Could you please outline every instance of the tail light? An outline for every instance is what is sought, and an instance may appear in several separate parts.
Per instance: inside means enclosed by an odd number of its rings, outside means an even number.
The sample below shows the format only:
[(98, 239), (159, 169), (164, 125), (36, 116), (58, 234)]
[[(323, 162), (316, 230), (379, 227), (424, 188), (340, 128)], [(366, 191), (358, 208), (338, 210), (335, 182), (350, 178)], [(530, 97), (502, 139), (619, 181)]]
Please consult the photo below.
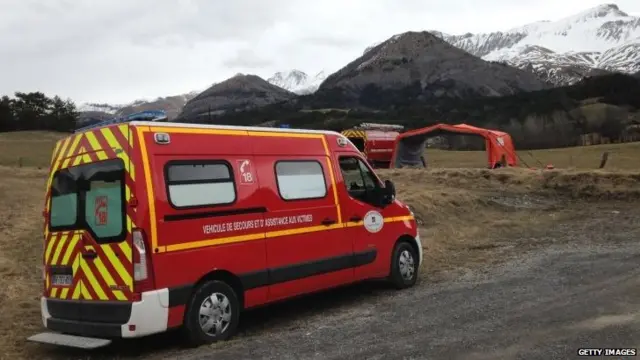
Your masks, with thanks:
[(138, 294), (143, 293), (141, 292), (152, 290), (153, 288), (150, 263), (150, 259), (146, 244), (144, 233), (142, 229), (135, 229), (132, 231), (133, 253), (134, 287), (134, 292)]

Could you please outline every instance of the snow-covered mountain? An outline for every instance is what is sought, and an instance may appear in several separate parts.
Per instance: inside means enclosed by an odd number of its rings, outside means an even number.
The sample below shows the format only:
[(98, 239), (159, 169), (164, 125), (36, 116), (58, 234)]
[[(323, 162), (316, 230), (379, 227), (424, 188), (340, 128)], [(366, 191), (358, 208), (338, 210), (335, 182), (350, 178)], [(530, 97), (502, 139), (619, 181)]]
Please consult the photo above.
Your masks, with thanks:
[(300, 95), (310, 94), (316, 91), (320, 85), (327, 77), (324, 71), (321, 71), (312, 77), (301, 71), (296, 69), (284, 72), (278, 72), (268, 79), (266, 80), (270, 83), (277, 86)]
[(615, 4), (604, 4), (556, 21), (541, 21), (505, 31), (477, 34), (451, 35), (436, 31), (432, 32), (451, 44), (485, 60), (504, 62), (519, 68), (532, 70), (545, 79), (559, 85), (572, 84), (586, 76), (608, 71), (630, 73), (640, 72), (640, 17), (630, 15), (624, 12)]
[(170, 119), (175, 118), (187, 102), (196, 96), (202, 91), (193, 91), (185, 94), (163, 97), (159, 97), (155, 99), (140, 99), (127, 104), (84, 103), (79, 105), (77, 110), (88, 115), (80, 118), (89, 118), (97, 116), (105, 117), (106, 115), (119, 116), (124, 116), (141, 111), (150, 110), (164, 110)]
[(101, 104), (97, 103), (84, 103), (77, 106), (77, 111), (82, 112), (98, 112), (115, 115), (119, 110), (128, 105), (118, 105), (102, 103)]

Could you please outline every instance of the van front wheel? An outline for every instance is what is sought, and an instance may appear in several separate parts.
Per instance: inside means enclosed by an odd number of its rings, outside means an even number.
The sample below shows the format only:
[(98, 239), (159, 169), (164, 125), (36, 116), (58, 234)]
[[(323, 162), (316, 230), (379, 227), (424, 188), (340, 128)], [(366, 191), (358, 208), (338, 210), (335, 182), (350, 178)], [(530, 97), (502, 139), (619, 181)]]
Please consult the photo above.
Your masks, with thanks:
[(237, 295), (233, 289), (226, 283), (219, 281), (208, 281), (199, 286), (189, 301), (185, 315), (185, 319), (183, 329), (188, 345), (193, 346), (208, 344), (221, 340), (225, 340), (232, 336), (238, 326), (240, 308)]
[(413, 247), (408, 242), (400, 241), (394, 248), (392, 255), (390, 278), (391, 283), (398, 289), (402, 289), (410, 287), (416, 283), (418, 274), (418, 255)]

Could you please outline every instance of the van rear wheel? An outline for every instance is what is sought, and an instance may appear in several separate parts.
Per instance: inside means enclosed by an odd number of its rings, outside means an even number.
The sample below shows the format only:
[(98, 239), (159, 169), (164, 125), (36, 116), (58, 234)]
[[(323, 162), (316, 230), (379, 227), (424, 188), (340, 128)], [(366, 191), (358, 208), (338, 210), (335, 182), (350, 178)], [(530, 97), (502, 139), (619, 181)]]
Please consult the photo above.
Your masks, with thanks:
[(208, 281), (199, 286), (191, 298), (186, 309), (183, 330), (188, 345), (193, 346), (198, 346), (215, 342), (221, 340), (226, 340), (235, 333), (239, 320), (240, 307), (237, 294), (229, 285), (221, 281)]
[(402, 289), (410, 287), (416, 283), (418, 275), (418, 255), (413, 246), (404, 241), (400, 241), (394, 248), (392, 255), (390, 278), (391, 283), (398, 289)]

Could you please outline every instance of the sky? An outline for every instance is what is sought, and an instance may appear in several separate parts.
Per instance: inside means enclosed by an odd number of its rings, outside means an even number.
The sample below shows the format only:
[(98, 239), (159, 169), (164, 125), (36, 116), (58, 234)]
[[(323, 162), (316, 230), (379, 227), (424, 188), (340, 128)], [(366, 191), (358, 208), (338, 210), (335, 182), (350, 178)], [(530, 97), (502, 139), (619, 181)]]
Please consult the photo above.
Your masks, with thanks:
[[(78, 104), (86, 102), (122, 104), (138, 99), (149, 99), (201, 90), (238, 73), (255, 74), (266, 79), (277, 71), (299, 69), (312, 76), (322, 70), (333, 72), (360, 56), (366, 47), (406, 31), (438, 30), (451, 34), (486, 32), (504, 30), (540, 20), (556, 20), (603, 3), (589, 0), (535, 0), (525, 1), (503, 0), (341, 0), (306, 1), (301, 0), (0, 0), (0, 94), (12, 95), (16, 91), (41, 91), (50, 96), (56, 95), (74, 100)], [(640, 15), (640, 0), (620, 0), (615, 3), (625, 12)]]

